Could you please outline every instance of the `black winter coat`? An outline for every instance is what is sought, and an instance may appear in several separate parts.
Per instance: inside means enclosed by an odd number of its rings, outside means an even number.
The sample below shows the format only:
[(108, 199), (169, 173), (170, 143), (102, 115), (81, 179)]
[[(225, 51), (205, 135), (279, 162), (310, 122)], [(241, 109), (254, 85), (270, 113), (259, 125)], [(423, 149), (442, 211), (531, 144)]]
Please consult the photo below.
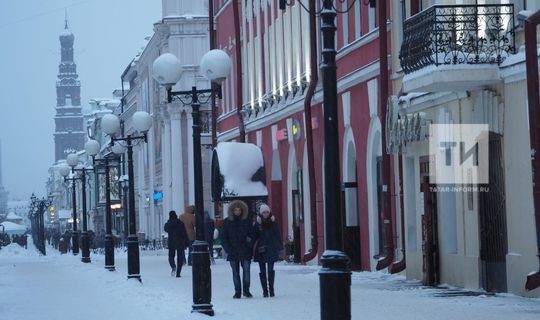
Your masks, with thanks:
[(188, 246), (189, 242), (186, 230), (184, 225), (182, 221), (178, 219), (170, 219), (164, 224), (164, 229), (168, 234), (168, 247), (171, 249), (179, 249), (183, 250)]
[(221, 242), (224, 249), (227, 253), (227, 261), (234, 261), (251, 260), (253, 248), (255, 240), (255, 231), (250, 219), (238, 219), (230, 220), (228, 219), (224, 221), (222, 228)]
[(257, 232), (257, 244), (254, 251), (255, 253), (254, 257), (254, 261), (259, 262), (265, 262), (265, 263), (278, 261), (280, 251), (283, 250), (283, 246), (278, 226), (274, 221), (270, 221), (267, 225), (257, 224), (256, 228)]

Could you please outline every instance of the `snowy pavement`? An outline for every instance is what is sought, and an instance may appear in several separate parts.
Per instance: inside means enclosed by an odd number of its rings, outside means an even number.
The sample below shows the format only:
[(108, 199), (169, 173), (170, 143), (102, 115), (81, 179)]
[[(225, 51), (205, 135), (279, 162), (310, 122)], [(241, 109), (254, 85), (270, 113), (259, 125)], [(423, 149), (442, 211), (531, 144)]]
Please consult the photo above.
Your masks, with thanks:
[[(181, 278), (171, 278), (166, 252), (152, 253), (141, 252), (141, 272), (143, 283), (127, 279), (126, 253), (117, 252), (116, 261), (117, 272), (110, 272), (104, 269), (104, 256), (92, 254), (92, 264), (80, 263), (80, 256), (62, 255), (49, 248), (47, 256), (39, 256), (33, 249), (25, 250), (11, 245), (0, 250), (0, 320), (18, 320), (43, 319), (47, 320), (110, 319), (210, 319), (203, 315), (190, 313), (192, 300), (192, 285), (191, 267), (184, 267)], [(540, 299), (523, 298), (507, 294), (491, 296), (459, 296), (443, 297), (439, 294), (445, 290), (421, 288), (417, 283), (406, 281), (403, 277), (375, 272), (354, 272), (352, 278), (352, 319), (444, 320), (457, 319), (521, 320), (538, 319), (540, 312)], [(251, 299), (231, 299), (234, 292), (229, 264), (222, 260), (218, 260), (212, 267), (213, 306), (216, 313), (215, 319), (280, 319), (319, 319), (319, 294), (318, 267), (281, 264), (276, 265), (276, 298), (263, 298), (258, 277), (258, 267), (252, 263), (251, 276), (251, 291), (255, 296)]]

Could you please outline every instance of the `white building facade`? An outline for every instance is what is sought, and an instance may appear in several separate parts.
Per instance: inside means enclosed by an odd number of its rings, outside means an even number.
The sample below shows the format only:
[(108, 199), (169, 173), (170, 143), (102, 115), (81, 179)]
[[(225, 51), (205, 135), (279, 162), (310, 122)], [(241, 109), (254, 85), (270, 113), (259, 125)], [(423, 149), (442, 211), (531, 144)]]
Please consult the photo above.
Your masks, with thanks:
[[(446, 284), (495, 292), (509, 292), (522, 295), (540, 296), (540, 289), (525, 291), (525, 283), (529, 272), (538, 270), (537, 242), (532, 191), (530, 145), (528, 124), (527, 85), (525, 70), (524, 40), (522, 19), (529, 13), (525, 9), (534, 12), (540, 8), (536, 1), (466, 1), (414, 1), (402, 6), (396, 2), (392, 8), (394, 14), (393, 35), (393, 63), (397, 71), (393, 76), (394, 101), (388, 105), (395, 108), (394, 119), (389, 119), (391, 138), (387, 143), (394, 154), (395, 173), (402, 169), (404, 219), (398, 222), (404, 226), (405, 247), (408, 279), (421, 279), (428, 285)], [(488, 129), (482, 139), (488, 146), (486, 157), (489, 168), (486, 172), (489, 182), (476, 184), (473, 180), (474, 173), (462, 166), (457, 173), (466, 183), (442, 184), (436, 181), (441, 172), (433, 170), (432, 164), (449, 152), (449, 148), (430, 149), (430, 140), (436, 137), (428, 129), (434, 125), (443, 125), (455, 131), (457, 125), (484, 124)], [(431, 30), (446, 30), (434, 38)], [(467, 20), (472, 11), (475, 18)], [(461, 138), (466, 139), (465, 133), (461, 130)], [(403, 22), (404, 15), (411, 17)]]
[[(194, 181), (191, 107), (180, 102), (166, 103), (166, 91), (152, 77), (152, 66), (155, 59), (161, 54), (168, 52), (178, 57), (182, 66), (182, 78), (172, 90), (191, 90), (192, 86), (205, 89), (210, 87), (210, 83), (199, 74), (200, 59), (209, 49), (208, 18), (207, 1), (163, 0), (163, 19), (154, 25), (154, 34), (150, 37), (141, 53), (131, 62), (122, 75), (122, 82), (131, 84), (124, 97), (124, 111), (121, 117), (125, 122), (124, 132), (128, 134), (133, 131), (129, 122), (133, 113), (138, 110), (147, 111), (153, 115), (153, 127), (149, 130), (146, 144), (141, 143), (134, 148), (135, 182), (138, 232), (147, 240), (161, 239), (163, 232), (163, 226), (168, 218), (168, 212), (173, 209), (179, 214), (183, 213), (186, 206), (194, 204)], [(210, 139), (210, 111), (208, 105), (201, 105), (202, 142), (207, 144), (202, 150), (205, 210), (211, 210), (210, 190), (210, 164), (211, 160)]]

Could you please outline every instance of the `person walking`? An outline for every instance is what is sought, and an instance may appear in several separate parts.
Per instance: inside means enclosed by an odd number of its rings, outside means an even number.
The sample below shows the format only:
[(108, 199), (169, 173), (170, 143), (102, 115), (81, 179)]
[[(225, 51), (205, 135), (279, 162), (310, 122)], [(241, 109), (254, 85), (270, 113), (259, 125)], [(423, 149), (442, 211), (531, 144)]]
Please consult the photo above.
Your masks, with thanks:
[(278, 226), (273, 215), (268, 205), (262, 204), (259, 209), (260, 214), (257, 219), (257, 240), (254, 247), (254, 261), (258, 262), (260, 271), (259, 275), (261, 284), (263, 291), (263, 297), (268, 297), (268, 293), (271, 297), (275, 297), (274, 286), (275, 274), (274, 267), (274, 263), (279, 260), (280, 253), (283, 249), (283, 246)]
[[(221, 241), (223, 248), (227, 253), (227, 261), (229, 261), (232, 271), (235, 293), (233, 297), (236, 299), (241, 298), (241, 294), (248, 298), (253, 297), (249, 290), (250, 286), (250, 266), (255, 238), (255, 228), (251, 219), (248, 218), (248, 208), (245, 202), (238, 200), (230, 202), (227, 212), (228, 215), (222, 226)], [(242, 283), (240, 279), (240, 265), (242, 268)]]
[(195, 239), (195, 207), (192, 205), (185, 207), (185, 213), (181, 214), (179, 218), (183, 223), (185, 227), (189, 241), (188, 260), (188, 265), (192, 266), (192, 246)]
[[(176, 277), (180, 277), (184, 259), (184, 255), (185, 249), (188, 244), (188, 238), (184, 224), (181, 220), (179, 220), (175, 211), (169, 211), (169, 220), (165, 223), (164, 227), (164, 231), (168, 233), (168, 255), (169, 263), (171, 267), (171, 276), (174, 276), (176, 273)], [(177, 259), (177, 264), (175, 264), (175, 254)]]
[(72, 235), (71, 231), (70, 231), (66, 229), (62, 237), (63, 237), (65, 242), (66, 242), (67, 246), (67, 251), (71, 251), (71, 241)]

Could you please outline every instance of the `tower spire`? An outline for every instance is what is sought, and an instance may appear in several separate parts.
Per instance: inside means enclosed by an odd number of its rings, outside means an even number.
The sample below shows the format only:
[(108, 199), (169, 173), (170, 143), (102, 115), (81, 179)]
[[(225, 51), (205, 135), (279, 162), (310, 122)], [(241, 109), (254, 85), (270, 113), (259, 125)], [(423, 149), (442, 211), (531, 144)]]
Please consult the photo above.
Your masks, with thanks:
[(65, 29), (68, 29), (68, 25), (67, 12), (67, 8), (65, 8)]

